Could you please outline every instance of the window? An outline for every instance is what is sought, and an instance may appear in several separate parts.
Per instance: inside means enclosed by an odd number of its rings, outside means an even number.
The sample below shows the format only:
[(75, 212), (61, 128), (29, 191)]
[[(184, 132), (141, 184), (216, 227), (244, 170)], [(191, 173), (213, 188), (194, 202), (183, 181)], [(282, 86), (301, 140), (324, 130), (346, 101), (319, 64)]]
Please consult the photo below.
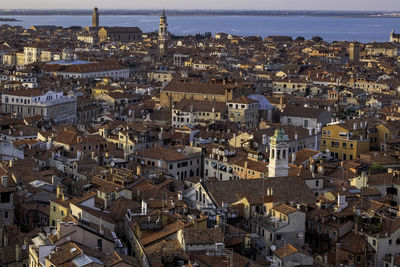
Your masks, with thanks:
[(308, 128), (308, 120), (304, 120), (304, 128)]
[(6, 220), (9, 216), (9, 215), (8, 211), (4, 211), (4, 218), (6, 218)]
[(97, 242), (97, 249), (100, 251), (102, 251), (102, 239), (98, 239)]
[(373, 240), (373, 246), (376, 246), (376, 240)]
[(11, 196), (11, 192), (3, 192), (5, 193), (1, 193), (0, 198), (0, 202), (3, 203), (9, 203), (10, 201)]
[(356, 262), (359, 263), (361, 262), (361, 257), (362, 256), (358, 255), (356, 257)]
[(277, 234), (276, 236), (276, 240), (281, 240), (281, 234)]

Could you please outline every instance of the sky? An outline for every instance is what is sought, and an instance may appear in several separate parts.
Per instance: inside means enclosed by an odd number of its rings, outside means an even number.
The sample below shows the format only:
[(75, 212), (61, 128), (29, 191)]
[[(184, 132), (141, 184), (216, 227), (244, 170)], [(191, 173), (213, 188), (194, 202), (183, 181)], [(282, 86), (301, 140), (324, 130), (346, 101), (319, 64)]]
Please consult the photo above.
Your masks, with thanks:
[(387, 11), (400, 11), (400, 0), (200, 0), (152, 0), (148, 1), (138, 0), (49, 0), (15, 0), (11, 1), (1, 0), (0, 9), (90, 9), (96, 6), (100, 9), (194, 9), (248, 9), (271, 10), (356, 10)]

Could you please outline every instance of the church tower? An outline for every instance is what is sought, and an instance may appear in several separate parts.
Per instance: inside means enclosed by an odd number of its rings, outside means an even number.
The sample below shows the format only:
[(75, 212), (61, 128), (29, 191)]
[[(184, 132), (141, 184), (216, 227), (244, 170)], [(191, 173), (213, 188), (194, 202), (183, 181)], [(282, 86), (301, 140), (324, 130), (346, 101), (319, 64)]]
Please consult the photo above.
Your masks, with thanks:
[(288, 143), (289, 139), (282, 128), (275, 130), (275, 134), (271, 137), (270, 142), (270, 153), (268, 169), (268, 177), (287, 177), (289, 168), (288, 165), (288, 159), (289, 147)]
[(350, 43), (349, 55), (349, 59), (350, 63), (354, 63), (356, 64), (360, 62), (360, 47), (359, 43), (355, 42), (351, 42), (353, 43)]
[(92, 14), (92, 27), (94, 28), (98, 28), (99, 26), (99, 14), (98, 9), (99, 8), (95, 7)]
[(160, 17), (159, 29), (158, 36), (158, 44), (159, 56), (162, 57), (166, 52), (166, 48), (168, 40), (168, 36), (167, 27), (168, 26), (167, 22), (167, 18), (163, 9), (161, 16)]

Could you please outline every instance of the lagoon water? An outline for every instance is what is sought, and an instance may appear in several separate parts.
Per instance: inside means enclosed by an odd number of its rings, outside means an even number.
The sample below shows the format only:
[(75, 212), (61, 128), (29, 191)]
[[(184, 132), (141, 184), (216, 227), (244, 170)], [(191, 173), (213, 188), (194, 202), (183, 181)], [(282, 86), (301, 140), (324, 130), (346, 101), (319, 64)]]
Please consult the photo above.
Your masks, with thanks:
[[(348, 41), (371, 42), (381, 42), (388, 41), (391, 30), (394, 29), (400, 32), (400, 18), (367, 18), (343, 17), (300, 16), (168, 16), (168, 23), (169, 25), (168, 30), (175, 35), (184, 35), (208, 32), (216, 33), (223, 32), (230, 34), (246, 36), (253, 35), (259, 35), (263, 37), (274, 35), (285, 35), (294, 37), (302, 36), (308, 39), (314, 36), (321, 36), (327, 41), (339, 41), (344, 40)], [(50, 15), (48, 16), (9, 16), (22, 21), (14, 22), (0, 22), (0, 23), (12, 25), (20, 25), (27, 28), (33, 25), (54, 25), (66, 27), (73, 26), (88, 26), (91, 22), (91, 16), (72, 16)], [(105, 26), (137, 26), (141, 28), (143, 32), (149, 32), (158, 29), (159, 16), (148, 16), (144, 15), (138, 16), (109, 15), (107, 16), (100, 16), (100, 25)]]

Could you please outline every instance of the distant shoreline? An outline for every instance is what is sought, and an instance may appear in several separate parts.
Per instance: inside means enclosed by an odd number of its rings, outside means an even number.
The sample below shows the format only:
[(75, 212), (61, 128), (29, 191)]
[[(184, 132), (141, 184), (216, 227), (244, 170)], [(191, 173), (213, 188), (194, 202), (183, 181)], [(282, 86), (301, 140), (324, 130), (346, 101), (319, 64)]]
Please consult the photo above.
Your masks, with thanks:
[(23, 20), (18, 20), (14, 18), (4, 18), (0, 17), (0, 22), (19, 22)]
[[(389, 12), (379, 11), (284, 11), (286, 10), (280, 11), (279, 10), (273, 11), (266, 10), (262, 11), (254, 10), (166, 10), (167, 16), (300, 16), (323, 17), (361, 18), (400, 18), (400, 11)], [(0, 16), (81, 16), (92, 16), (92, 10), (8, 10), (0, 9)], [(162, 10), (112, 10), (108, 9), (102, 10), (100, 8), (100, 16), (110, 16), (114, 15), (127, 16), (143, 15), (150, 16), (154, 15), (158, 16)]]

